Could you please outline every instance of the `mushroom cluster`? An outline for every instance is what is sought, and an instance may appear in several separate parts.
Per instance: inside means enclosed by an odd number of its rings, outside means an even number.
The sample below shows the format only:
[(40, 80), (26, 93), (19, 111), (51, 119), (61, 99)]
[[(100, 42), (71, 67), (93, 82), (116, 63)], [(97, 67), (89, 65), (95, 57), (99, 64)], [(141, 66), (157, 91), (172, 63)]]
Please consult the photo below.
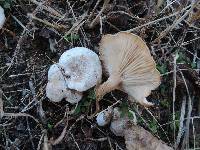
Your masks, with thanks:
[(109, 76), (108, 80), (96, 88), (96, 95), (98, 100), (102, 99), (105, 94), (113, 90), (117, 89), (126, 92), (129, 96), (131, 101), (135, 101), (140, 103), (142, 105), (149, 106), (153, 105), (145, 99), (150, 94), (151, 90), (153, 90), (159, 86), (160, 82), (160, 74), (157, 70), (153, 57), (152, 57), (148, 48), (144, 41), (138, 36), (130, 33), (122, 32), (112, 35), (108, 34), (102, 37), (100, 44), (100, 57), (104, 68)]
[(145, 42), (138, 36), (130, 33), (122, 32), (118, 33), (113, 35), (108, 34), (102, 37), (100, 44), (100, 58), (102, 62), (103, 67), (109, 77), (108, 76), (108, 80), (100, 85), (101, 78), (102, 74), (102, 70), (100, 61), (96, 53), (88, 49), (83, 47), (79, 47), (73, 48), (63, 53), (59, 60), (57, 64), (52, 65), (48, 73), (48, 77), (49, 81), (46, 88), (46, 93), (50, 100), (57, 102), (64, 98), (71, 103), (76, 103), (80, 100), (82, 96), (82, 92), (87, 90), (92, 87), (96, 85), (97, 109), (99, 109), (98, 102), (105, 94), (110, 92), (116, 89), (123, 91), (129, 95), (130, 101), (135, 101), (145, 106), (150, 106), (154, 104), (148, 102), (146, 98), (151, 92), (153, 90), (159, 86), (160, 82), (160, 73), (156, 70), (156, 65)]
[(2, 28), (5, 22), (6, 18), (4, 13), (4, 9), (0, 6), (0, 30)]
[(58, 63), (52, 65), (49, 70), (48, 73), (48, 82), (46, 88), (46, 95), (51, 101), (58, 102), (65, 98), (67, 102), (73, 103), (71, 104), (76, 103), (80, 101), (82, 97), (82, 92), (87, 90), (96, 85), (101, 80), (102, 72), (101, 64), (97, 54), (93, 52), (93, 51), (83, 47), (75, 47), (63, 53), (60, 58)]

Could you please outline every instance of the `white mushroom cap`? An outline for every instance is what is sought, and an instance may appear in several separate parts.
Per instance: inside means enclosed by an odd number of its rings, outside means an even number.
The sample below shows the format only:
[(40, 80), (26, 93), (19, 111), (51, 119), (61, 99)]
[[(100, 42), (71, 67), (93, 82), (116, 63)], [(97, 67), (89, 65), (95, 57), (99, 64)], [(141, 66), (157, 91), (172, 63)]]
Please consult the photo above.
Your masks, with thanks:
[(110, 121), (112, 117), (113, 109), (111, 108), (109, 108), (105, 110), (100, 112), (97, 116), (96, 120), (98, 125), (100, 126), (104, 126), (107, 125)]
[(77, 47), (69, 50), (62, 54), (59, 60), (59, 63), (55, 64), (51, 66), (48, 72), (48, 82), (46, 88), (46, 94), (48, 98), (52, 101), (57, 102), (61, 101), (64, 97), (68, 102), (72, 103), (76, 103), (81, 100), (82, 96), (82, 91), (85, 91), (94, 86), (101, 80), (102, 72), (100, 61), (96, 53), (86, 48), (82, 47)]
[(90, 50), (86, 48), (82, 47), (76, 47), (67, 51), (62, 54), (59, 60), (59, 65), (61, 65), (63, 69), (66, 76), (68, 76), (67, 83), (68, 83), (68, 87), (69, 89), (73, 89), (81, 92), (89, 89), (94, 86), (101, 80), (102, 72), (101, 64), (97, 54)]
[(51, 66), (48, 72), (48, 80), (49, 80), (46, 87), (46, 95), (51, 101), (58, 102), (62, 100), (64, 98), (69, 102), (73, 104), (74, 103), (76, 103), (80, 101), (82, 97), (82, 93), (77, 91), (68, 89), (67, 83), (65, 79), (65, 77), (62, 72), (61, 69), (58, 64), (55, 64)]
[(4, 9), (0, 6), (0, 30), (2, 28), (5, 22), (6, 18), (4, 13)]

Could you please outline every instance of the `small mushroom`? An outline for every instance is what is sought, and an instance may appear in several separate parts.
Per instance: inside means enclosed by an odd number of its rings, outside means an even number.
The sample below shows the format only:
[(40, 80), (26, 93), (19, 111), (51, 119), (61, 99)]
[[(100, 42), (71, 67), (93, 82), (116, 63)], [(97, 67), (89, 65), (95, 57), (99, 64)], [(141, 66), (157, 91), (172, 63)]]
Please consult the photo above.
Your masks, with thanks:
[(62, 73), (61, 69), (59, 68), (59, 64), (55, 64), (51, 66), (48, 72), (48, 80), (49, 80), (46, 87), (46, 95), (51, 101), (58, 102), (62, 100), (64, 98), (69, 102), (73, 104), (73, 103), (77, 103), (81, 100), (82, 96), (82, 93), (77, 91), (68, 89), (67, 83), (63, 74)]
[(0, 30), (2, 28), (5, 22), (6, 18), (4, 13), (4, 9), (0, 6)]
[(160, 73), (156, 70), (156, 65), (145, 42), (138, 36), (130, 33), (123, 32), (119, 32), (119, 33), (112, 35), (109, 34), (104, 36), (103, 37), (100, 43), (100, 57), (102, 61), (104, 67), (109, 77), (108, 80), (96, 88), (97, 99), (101, 99), (107, 93), (113, 90), (118, 89), (128, 93), (131, 98), (131, 101), (135, 100), (141, 104), (147, 106), (153, 105), (145, 99), (150, 94), (151, 90), (153, 90), (159, 86), (160, 82)]
[(65, 98), (68, 102), (72, 103), (76, 103), (81, 100), (82, 96), (82, 92), (87, 90), (92, 87), (96, 85), (101, 79), (102, 72), (101, 67), (100, 61), (96, 53), (86, 48), (82, 47), (78, 47), (70, 49), (62, 54), (59, 60), (59, 63), (57, 63), (51, 66), (48, 72), (48, 82), (46, 88), (46, 95), (51, 101), (58, 102)]
[(98, 125), (100, 126), (104, 126), (108, 124), (111, 120), (113, 111), (113, 109), (114, 108), (110, 107), (109, 108), (105, 110), (100, 112), (97, 116), (96, 120)]

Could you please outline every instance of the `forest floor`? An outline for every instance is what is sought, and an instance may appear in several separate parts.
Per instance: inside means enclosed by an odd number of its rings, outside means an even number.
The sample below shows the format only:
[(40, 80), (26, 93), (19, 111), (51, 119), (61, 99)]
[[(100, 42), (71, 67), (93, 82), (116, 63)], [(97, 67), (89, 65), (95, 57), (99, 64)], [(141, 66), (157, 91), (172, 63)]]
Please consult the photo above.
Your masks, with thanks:
[[(0, 0), (0, 5), (5, 9), (6, 21), (3, 27), (0, 31), (0, 145), (1, 149), (31, 150), (48, 149), (62, 150), (71, 149), (91, 150), (112, 149), (126, 149), (123, 137), (117, 137), (110, 131), (109, 126), (103, 127), (98, 126), (95, 118), (88, 118), (95, 110), (95, 100), (94, 89), (85, 92), (83, 98), (77, 107), (68, 103), (64, 100), (58, 103), (51, 102), (45, 95), (45, 88), (48, 80), (47, 75), (48, 69), (53, 63), (57, 62), (61, 54), (68, 49), (78, 46), (82, 46), (91, 49), (98, 54), (99, 42), (103, 34), (113, 34), (122, 31), (126, 31), (139, 35), (147, 44), (156, 63), (161, 76), (161, 85), (155, 90), (151, 94), (147, 99), (155, 103), (154, 107), (147, 108), (136, 104), (129, 104), (126, 93), (115, 91), (108, 94), (100, 102), (100, 109), (103, 110), (114, 104), (119, 107), (123, 107), (136, 113), (138, 124), (169, 145), (178, 149), (200, 149), (200, 21), (200, 4), (197, 0), (124, 0), (28, 0)], [(74, 113), (70, 115), (69, 111), (75, 109)], [(52, 141), (57, 142), (52, 145)]]

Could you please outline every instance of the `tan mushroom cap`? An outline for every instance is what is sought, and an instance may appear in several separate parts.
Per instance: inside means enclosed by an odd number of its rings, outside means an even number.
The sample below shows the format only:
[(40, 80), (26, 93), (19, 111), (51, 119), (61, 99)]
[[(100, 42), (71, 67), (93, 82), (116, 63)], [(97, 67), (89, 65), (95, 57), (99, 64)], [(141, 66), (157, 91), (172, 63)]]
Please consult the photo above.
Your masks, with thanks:
[(119, 89), (127, 93), (136, 101), (143, 105), (148, 106), (152, 104), (145, 99), (151, 92), (153, 90), (159, 86), (160, 82), (160, 73), (156, 69), (156, 65), (150, 53), (149, 49), (143, 40), (139, 36), (129, 33), (124, 32), (120, 32), (113, 35), (109, 34), (104, 36), (103, 37), (100, 43), (100, 57), (103, 63), (103, 67), (104, 67), (109, 76), (108, 80), (98, 87), (97, 88), (96, 93), (99, 98), (101, 98), (107, 93), (115, 89)]

